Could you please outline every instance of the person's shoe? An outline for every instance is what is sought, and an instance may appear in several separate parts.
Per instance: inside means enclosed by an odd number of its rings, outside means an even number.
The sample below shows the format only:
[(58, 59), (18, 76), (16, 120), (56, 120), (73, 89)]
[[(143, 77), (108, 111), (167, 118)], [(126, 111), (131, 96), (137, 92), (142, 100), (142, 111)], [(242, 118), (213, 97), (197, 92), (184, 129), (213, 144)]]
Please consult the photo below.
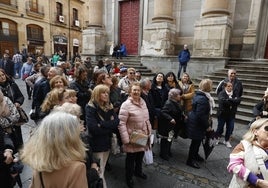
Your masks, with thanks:
[(203, 158), (198, 154), (195, 159), (196, 161), (200, 162), (204, 162), (205, 161), (204, 158)]
[(132, 178), (131, 179), (127, 179), (126, 181), (127, 185), (129, 188), (133, 188), (134, 186), (134, 182)]
[(187, 163), (186, 164), (191, 167), (198, 169), (200, 169), (200, 167), (198, 163), (194, 161), (187, 161)]
[(145, 180), (147, 179), (147, 175), (143, 173), (134, 173), (135, 176)]
[(169, 156), (167, 155), (161, 155), (160, 153), (160, 158), (162, 158), (164, 160), (168, 161), (169, 160)]
[(231, 148), (232, 148), (232, 146), (229, 141), (225, 141), (225, 143), (226, 147)]

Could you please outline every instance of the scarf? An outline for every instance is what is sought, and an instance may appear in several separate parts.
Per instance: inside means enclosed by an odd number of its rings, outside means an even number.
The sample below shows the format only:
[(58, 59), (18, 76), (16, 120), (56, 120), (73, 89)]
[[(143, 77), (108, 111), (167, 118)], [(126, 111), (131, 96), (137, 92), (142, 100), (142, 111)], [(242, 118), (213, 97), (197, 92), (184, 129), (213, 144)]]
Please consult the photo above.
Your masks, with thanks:
[(200, 91), (204, 93), (209, 100), (210, 106), (210, 115), (212, 115), (213, 109), (215, 106), (215, 102), (213, 98), (210, 94), (210, 93), (199, 90)]
[(229, 92), (226, 90), (225, 89), (226, 94), (230, 97), (228, 98), (232, 98), (233, 92), (234, 91)]

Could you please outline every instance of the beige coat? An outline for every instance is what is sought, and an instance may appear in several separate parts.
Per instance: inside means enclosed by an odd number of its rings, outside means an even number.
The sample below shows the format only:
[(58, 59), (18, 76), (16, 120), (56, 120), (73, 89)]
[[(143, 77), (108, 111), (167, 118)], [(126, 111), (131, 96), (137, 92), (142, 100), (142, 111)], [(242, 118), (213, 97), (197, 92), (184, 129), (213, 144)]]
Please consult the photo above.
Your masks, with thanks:
[[(45, 188), (86, 188), (88, 187), (86, 173), (86, 167), (84, 163), (78, 161), (74, 161), (72, 164), (59, 170), (54, 171), (50, 173), (48, 172), (42, 172), (42, 174), (44, 185)], [(42, 188), (40, 179), (39, 172), (35, 171), (34, 172), (32, 180), (32, 185), (31, 183), (30, 188)]]
[(193, 83), (189, 84), (189, 87), (186, 89), (182, 89), (184, 88), (182, 82), (180, 81), (178, 82), (180, 86), (181, 87), (183, 92), (182, 95), (182, 105), (184, 108), (185, 112), (189, 113), (192, 109), (192, 100), (194, 96), (195, 92), (195, 88)]
[(130, 142), (130, 136), (133, 130), (149, 135), (151, 134), (151, 125), (149, 119), (149, 113), (145, 102), (141, 97), (139, 103), (135, 102), (130, 96), (122, 105), (119, 112), (119, 117), (120, 121), (119, 126), (119, 130), (121, 137), (123, 145), (123, 148), (124, 152), (135, 153), (133, 152), (145, 151), (146, 147), (139, 146), (132, 144), (128, 143)]

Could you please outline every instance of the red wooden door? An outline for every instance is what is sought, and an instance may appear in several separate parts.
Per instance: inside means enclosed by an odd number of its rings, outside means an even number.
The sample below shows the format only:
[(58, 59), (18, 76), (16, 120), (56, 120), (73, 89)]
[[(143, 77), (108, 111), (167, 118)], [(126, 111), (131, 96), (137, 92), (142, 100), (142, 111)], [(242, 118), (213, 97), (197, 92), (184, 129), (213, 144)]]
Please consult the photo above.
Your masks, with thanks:
[(128, 55), (136, 55), (138, 54), (138, 50), (139, 30), (139, 13), (140, 1), (138, 0), (129, 0), (131, 1), (126, 1), (120, 2), (120, 32), (119, 30), (120, 36), (120, 41), (118, 42), (125, 44), (126, 46)]

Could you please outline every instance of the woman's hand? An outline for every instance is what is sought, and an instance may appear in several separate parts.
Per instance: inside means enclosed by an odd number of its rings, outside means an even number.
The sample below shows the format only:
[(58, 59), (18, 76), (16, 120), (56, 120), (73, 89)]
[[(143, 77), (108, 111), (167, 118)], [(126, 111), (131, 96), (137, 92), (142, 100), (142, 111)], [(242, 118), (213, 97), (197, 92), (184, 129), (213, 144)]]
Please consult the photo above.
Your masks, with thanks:
[(7, 149), (4, 151), (4, 155), (6, 158), (4, 162), (7, 164), (9, 164), (13, 162), (13, 155), (12, 157), (13, 151), (11, 149)]
[(173, 118), (170, 122), (172, 124), (176, 124), (176, 122)]
[(266, 180), (258, 179), (256, 184), (257, 186), (258, 187), (263, 188), (267, 188), (268, 186), (268, 181)]
[(20, 107), (20, 104), (19, 103), (15, 103), (13, 104), (17, 107), (16, 108)]

